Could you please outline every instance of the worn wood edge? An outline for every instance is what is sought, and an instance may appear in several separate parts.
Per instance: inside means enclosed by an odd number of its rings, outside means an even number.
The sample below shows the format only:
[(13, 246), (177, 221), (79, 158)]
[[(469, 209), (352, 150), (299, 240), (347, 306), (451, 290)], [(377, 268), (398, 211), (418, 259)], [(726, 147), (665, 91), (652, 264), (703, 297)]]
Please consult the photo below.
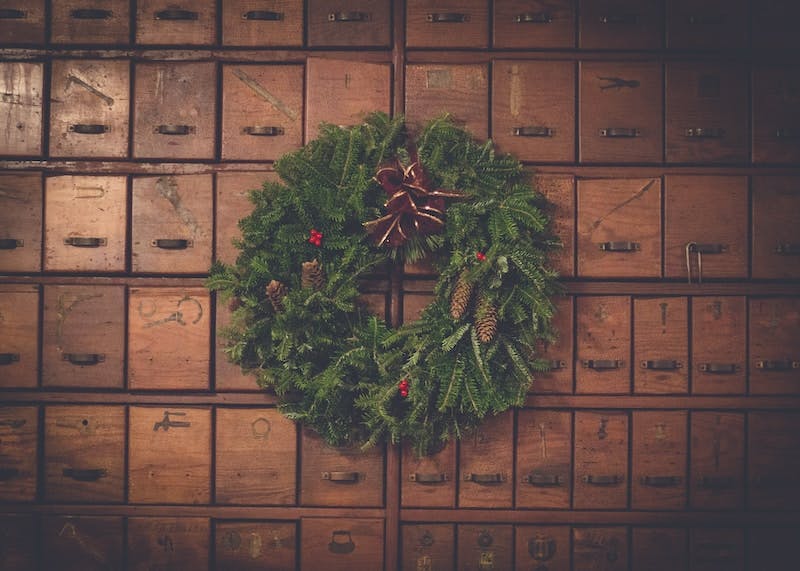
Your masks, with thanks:
[(295, 520), (309, 517), (320, 518), (369, 518), (382, 519), (386, 516), (382, 508), (355, 508), (283, 506), (183, 505), (101, 504), (51, 504), (5, 503), (0, 505), (0, 514), (15, 514), (22, 513), (83, 515), (126, 516), (178, 517), (209, 517), (215, 519), (278, 520)]

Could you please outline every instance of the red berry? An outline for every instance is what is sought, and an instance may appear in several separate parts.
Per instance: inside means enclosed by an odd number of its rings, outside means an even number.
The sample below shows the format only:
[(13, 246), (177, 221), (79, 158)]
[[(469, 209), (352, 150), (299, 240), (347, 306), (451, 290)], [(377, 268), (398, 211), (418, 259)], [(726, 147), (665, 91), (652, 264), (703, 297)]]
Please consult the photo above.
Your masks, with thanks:
[(482, 262), (483, 261), (486, 259), (486, 255), (482, 252), (478, 251), (477, 253), (476, 251), (476, 256), (477, 260)]
[(408, 396), (408, 390), (400, 390), (400, 396), (404, 398)]

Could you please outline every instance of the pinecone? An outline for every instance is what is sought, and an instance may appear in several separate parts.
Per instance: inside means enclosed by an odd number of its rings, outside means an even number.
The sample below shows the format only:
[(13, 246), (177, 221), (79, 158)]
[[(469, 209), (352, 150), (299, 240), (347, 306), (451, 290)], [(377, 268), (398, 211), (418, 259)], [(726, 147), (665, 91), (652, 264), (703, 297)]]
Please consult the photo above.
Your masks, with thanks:
[(497, 312), (493, 302), (482, 296), (479, 301), (475, 314), (475, 327), (479, 340), (483, 343), (487, 343), (491, 342), (495, 335), (497, 330)]
[(314, 289), (316, 291), (320, 291), (325, 286), (325, 274), (323, 269), (318, 260), (315, 259), (311, 261), (302, 263), (301, 285), (303, 289), (310, 288)]
[(232, 297), (229, 302), (228, 305), (228, 311), (233, 312), (242, 306), (242, 302), (240, 298), (238, 297)]
[(471, 298), (474, 285), (466, 280), (466, 272), (462, 272), (455, 285), (452, 293), (450, 311), (451, 315), (454, 320), (459, 320), (465, 313)]
[(266, 287), (266, 294), (276, 312), (281, 312), (284, 308), (282, 299), (288, 294), (288, 289), (282, 282), (273, 279)]

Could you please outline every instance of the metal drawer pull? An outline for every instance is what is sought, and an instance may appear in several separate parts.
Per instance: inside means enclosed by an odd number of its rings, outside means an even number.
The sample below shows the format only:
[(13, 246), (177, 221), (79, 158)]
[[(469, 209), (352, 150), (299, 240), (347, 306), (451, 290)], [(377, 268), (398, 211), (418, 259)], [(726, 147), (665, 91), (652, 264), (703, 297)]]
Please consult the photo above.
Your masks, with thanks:
[(609, 138), (634, 138), (639, 137), (641, 133), (638, 128), (611, 127), (603, 129), (599, 129), (599, 136)]
[(178, 135), (178, 136), (191, 134), (195, 132), (194, 126), (186, 125), (177, 125), (163, 124), (155, 127), (155, 133), (163, 135)]
[(523, 13), (516, 16), (515, 21), (518, 23), (547, 24), (552, 23), (553, 19), (552, 15), (547, 12), (537, 12), (533, 13)]
[(792, 128), (777, 128), (775, 137), (783, 139), (800, 139), (800, 129)]
[(463, 13), (431, 13), (426, 15), (426, 21), (430, 23), (462, 23), (470, 21), (470, 15)]
[(446, 473), (413, 473), (409, 475), (409, 481), (414, 482), (421, 484), (435, 484), (447, 482), (449, 479)]
[(737, 480), (733, 477), (729, 476), (702, 476), (698, 483), (700, 487), (706, 489), (719, 490), (732, 488)]
[(283, 20), (284, 14), (280, 12), (261, 10), (252, 10), (254, 11), (249, 11), (242, 14), (242, 19), (250, 21), (279, 21)]
[(720, 254), (727, 253), (730, 247), (726, 244), (716, 244), (710, 243), (704, 244), (691, 242), (688, 249), (690, 253), (707, 254)]
[(7, 426), (13, 429), (18, 429), (25, 425), (27, 421), (24, 419), (8, 419), (0, 421), (0, 426)]
[(644, 360), (640, 362), (641, 368), (650, 370), (669, 371), (680, 369), (683, 366), (681, 362), (676, 360), (656, 359), (658, 360)]
[(640, 483), (645, 486), (662, 488), (665, 487), (673, 487), (678, 486), (682, 483), (682, 478), (677, 476), (642, 476), (640, 479)]
[(20, 361), (20, 355), (17, 353), (0, 353), (0, 365), (10, 365), (13, 363)]
[(20, 471), (16, 468), (5, 467), (1, 467), (0, 470), (0, 481), (7, 481), (11, 480), (20, 476)]
[(108, 475), (107, 470), (99, 468), (93, 469), (80, 469), (64, 468), (62, 472), (63, 476), (69, 478), (82, 482), (94, 482)]
[(711, 374), (734, 374), (742, 369), (740, 366), (734, 363), (702, 363), (698, 365), (698, 371)]
[(95, 248), (107, 245), (107, 238), (89, 237), (68, 237), (63, 240), (64, 245), (83, 248)]
[(356, 483), (361, 479), (359, 472), (334, 471), (330, 472), (321, 472), (321, 479), (326, 481), (348, 483)]
[(559, 360), (555, 359), (550, 361), (549, 360), (548, 366), (551, 371), (565, 369), (566, 367), (566, 362), (562, 360)]
[(514, 127), (512, 131), (513, 136), (526, 137), (553, 137), (555, 133), (555, 130), (551, 128), (543, 126), (527, 126), (523, 127)]
[(791, 255), (793, 256), (800, 255), (800, 243), (782, 243), (777, 245), (775, 249), (775, 253), (782, 255)]
[(25, 11), (17, 9), (0, 9), (0, 19), (27, 19), (27, 14)]
[(758, 360), (756, 363), (756, 368), (766, 371), (787, 371), (795, 369), (800, 369), (800, 361), (794, 361), (786, 359), (788, 360)]
[(68, 127), (69, 132), (86, 135), (98, 135), (106, 133), (110, 131), (110, 127), (102, 124), (73, 124)]
[(242, 132), (245, 134), (255, 136), (270, 136), (268, 137), (280, 136), (284, 134), (284, 130), (282, 127), (270, 126), (247, 126), (242, 129)]
[(688, 24), (693, 25), (721, 25), (725, 23), (726, 19), (725, 14), (720, 14), (716, 15), (691, 15), (687, 16), (686, 20)]
[(634, 25), (639, 22), (639, 18), (638, 14), (609, 14), (611, 15), (600, 16), (600, 23), (605, 24), (615, 24)]
[(12, 250), (24, 246), (24, 242), (25, 241), (11, 238), (4, 238), (0, 240), (0, 250)]
[(581, 363), (584, 368), (600, 371), (605, 370), (613, 370), (621, 368), (625, 364), (623, 360), (600, 359), (598, 360), (582, 360)]
[(703, 139), (717, 139), (725, 137), (725, 130), (721, 128), (688, 128), (684, 130), (684, 136), (688, 138)]
[(469, 481), (478, 484), (497, 484), (505, 482), (506, 478), (504, 474), (498, 473), (479, 474), (471, 473), (464, 473), (463, 478), (464, 481)]
[(550, 474), (532, 473), (522, 477), (522, 482), (538, 487), (549, 487), (560, 486), (565, 483), (565, 479), (562, 475)]
[(104, 20), (111, 19), (113, 14), (111, 10), (87, 8), (83, 9), (77, 9), (71, 10), (70, 15), (71, 19), (90, 20)]
[(608, 252), (635, 252), (640, 251), (640, 243), (628, 241), (610, 241), (610, 242), (599, 243), (599, 249)]
[(348, 554), (353, 552), (355, 548), (355, 544), (352, 539), (351, 532), (348, 530), (336, 530), (332, 532), (331, 540), (328, 545), (328, 550), (333, 553), (340, 554)]
[(186, 239), (156, 239), (151, 241), (151, 246), (167, 250), (183, 250), (193, 246), (193, 241)]
[(329, 13), (328, 18), (330, 22), (368, 22), (371, 18), (369, 13), (357, 11), (349, 11), (347, 12), (341, 12)]
[(78, 353), (64, 353), (62, 356), (62, 360), (67, 361), (76, 366), (93, 366), (106, 361), (104, 354)]
[(584, 483), (599, 486), (611, 486), (621, 484), (624, 480), (624, 476), (618, 475), (584, 475), (581, 479)]
[(154, 13), (154, 19), (158, 20), (173, 21), (194, 21), (199, 19), (199, 14), (193, 11), (181, 9), (166, 9)]
[[(548, 561), (555, 555), (557, 548), (557, 544), (555, 539), (551, 537), (535, 537), (528, 540), (528, 553), (535, 561)], [(545, 565), (534, 568), (545, 570), (548, 568)]]

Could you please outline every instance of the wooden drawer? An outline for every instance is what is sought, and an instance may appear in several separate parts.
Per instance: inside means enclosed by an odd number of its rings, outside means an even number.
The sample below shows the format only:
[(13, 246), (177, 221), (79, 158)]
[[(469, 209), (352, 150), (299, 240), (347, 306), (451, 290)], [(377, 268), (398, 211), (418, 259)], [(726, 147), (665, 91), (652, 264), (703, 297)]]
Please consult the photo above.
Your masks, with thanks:
[(690, 568), (694, 571), (744, 571), (745, 559), (745, 534), (742, 528), (697, 528), (690, 530)]
[(771, 67), (759, 65), (753, 68), (753, 163), (797, 163), (800, 159), (800, 93), (800, 67)]
[(570, 528), (566, 526), (517, 526), (515, 530), (516, 548), (516, 571), (536, 570), (559, 571), (570, 571)]
[(125, 292), (123, 286), (45, 286), (44, 304), (42, 386), (107, 388), (124, 389)]
[(458, 571), (482, 571), (488, 569), (512, 569), (513, 547), (513, 529), (511, 525), (458, 525), (457, 567)]
[(85, 502), (108, 503), (120, 503), (124, 501), (125, 460), (124, 456), (126, 417), (124, 406), (65, 405), (45, 407), (45, 496), (48, 501), (70, 503)]
[(751, 298), (750, 303), (750, 355), (749, 366), (750, 394), (785, 394), (800, 393), (800, 346), (797, 341), (800, 337), (800, 298)]
[(216, 72), (214, 62), (198, 62), (182, 63), (162, 62), (158, 63), (137, 63), (135, 67), (135, 88), (133, 156), (139, 158), (212, 159), (214, 155), (216, 100)]
[(316, 434), (307, 429), (302, 432), (301, 493), (300, 491), (301, 504), (305, 506), (322, 506), (377, 507), (383, 505), (384, 467), (383, 450), (375, 447), (363, 453), (358, 446), (334, 448), (329, 446)]
[(43, 44), (45, 37), (45, 0), (8, 0), (3, 3), (3, 7), (0, 11), (0, 38), (4, 38), (2, 44), (10, 45)]
[(687, 487), (686, 483), (688, 443), (687, 441), (688, 415), (687, 411), (633, 411), (632, 503), (632, 509), (657, 510), (670, 510), (683, 509), (687, 502)]
[[(39, 419), (37, 406), (20, 407), (14, 406), (2, 406), (0, 410), (0, 501), (9, 502), (32, 501), (36, 499), (37, 481), (37, 443)], [(6, 553), (2, 551), (5, 560)]]
[(692, 307), (692, 327), (691, 331), (692, 347), (692, 393), (697, 394), (744, 394), (746, 390), (747, 367), (746, 362), (747, 314), (747, 303), (744, 297), (724, 296), (720, 297), (693, 297), (691, 301)]
[(417, 320), (421, 315), (422, 311), (433, 301), (433, 296), (430, 294), (414, 293), (403, 293), (403, 322), (408, 323)]
[[(71, 44), (130, 44), (130, 3), (126, 0), (60, 0), (51, 4), (51, 39), (52, 43)], [(125, 100), (126, 105), (128, 96), (126, 92)]]
[(520, 160), (544, 162), (570, 162), (574, 160), (575, 137), (575, 63), (565, 61), (510, 61), (498, 60), (493, 63), (492, 94), (492, 138), (500, 151), (514, 154)]
[(782, 50), (794, 50), (800, 47), (800, 38), (797, 34), (796, 22), (800, 19), (800, 5), (792, 0), (760, 0), (752, 3), (751, 14), (753, 34), (753, 47), (757, 49)]
[(41, 173), (13, 173), (7, 172), (0, 174), (0, 272), (39, 272), (41, 267), (43, 182)]
[(36, 571), (38, 567), (39, 552), (37, 538), (39, 534), (38, 523), (31, 514), (20, 515), (14, 514), (1, 514), (0, 519), (0, 551), (3, 555), (4, 571)]
[(496, 0), (493, 4), (493, 47), (500, 48), (526, 49), (531, 48), (575, 48), (575, 0), (535, 0), (531, 1), (519, 0)]
[(788, 278), (793, 279), (800, 279), (800, 227), (797, 223), (797, 212), (800, 212), (800, 177), (753, 176), (752, 184), (752, 277), (758, 279)]
[(405, 112), (408, 121), (415, 126), (422, 126), (427, 122), (446, 113), (450, 114), (455, 122), (463, 126), (476, 138), (482, 140), (488, 138), (489, 109), (488, 66), (480, 64), (470, 65), (444, 65), (424, 64), (406, 66), (406, 89)]
[(463, 508), (512, 508), (513, 478), (514, 415), (511, 410), (497, 416), (486, 417), (478, 427), (470, 434), (465, 436), (459, 443), (459, 473), (460, 481), (458, 493), (458, 505)]
[(719, 63), (709, 64), (690, 62), (667, 63), (666, 70), (666, 159), (668, 163), (745, 163), (748, 159), (748, 80), (746, 70), (739, 65)]
[(216, 541), (215, 559), (217, 571), (261, 571), (265, 570), (284, 571), (294, 571), (296, 567), (296, 522), (251, 521), (243, 522), (216, 521), (214, 525)]
[(128, 380), (130, 389), (179, 390), (205, 390), (209, 388), (210, 301), (208, 291), (201, 288), (131, 288), (129, 296), (129, 326), (128, 333), (129, 345)]
[(238, 225), (240, 220), (250, 215), (254, 208), (254, 204), (249, 199), (250, 191), (261, 190), (266, 182), (281, 182), (276, 172), (268, 171), (262, 172), (221, 172), (216, 175), (216, 228), (215, 259), (227, 264), (235, 264), (240, 251), (233, 243), (241, 239), (241, 232)]
[(383, 548), (384, 536), (384, 521), (379, 519), (367, 519), (339, 518), (335, 519), (321, 518), (302, 518), (301, 523), (301, 562), (300, 567), (301, 571), (317, 571), (322, 567), (327, 571), (352, 571), (358, 569), (382, 569), (384, 560)]
[(661, 181), (656, 178), (646, 179), (586, 179), (578, 181), (577, 256), (577, 273), (583, 277), (661, 277)]
[(742, 509), (744, 505), (744, 494), (745, 422), (744, 413), (709, 411), (691, 411), (691, 435), (690, 506), (694, 509)]
[(662, 48), (663, 42), (663, 0), (579, 0), (578, 9), (580, 15), (579, 26), (579, 44), (581, 48), (610, 50), (608, 49), (642, 50)]
[(136, 44), (175, 45), (212, 45), (216, 39), (216, 0), (137, 0), (136, 25)]
[(64, 571), (103, 571), (123, 568), (123, 557), (124, 527), (123, 518), (119, 516), (75, 516), (47, 515), (42, 518), (41, 536), (43, 568)]
[(303, 0), (222, 0), (222, 43), (227, 46), (303, 46)]
[(489, 2), (485, 0), (447, 0), (443, 2), (437, 2), (430, 0), (408, 0), (406, 4), (406, 45), (410, 48), (427, 47), (455, 47), (484, 48), (488, 47), (489, 23)]
[(163, 273), (207, 273), (212, 261), (213, 195), (213, 182), (211, 174), (138, 177), (133, 179), (132, 238), (132, 268), (134, 272)]
[(209, 565), (210, 533), (210, 524), (208, 518), (192, 517), (130, 517), (128, 521), (128, 571), (152, 571), (156, 569), (171, 570), (198, 570), (207, 569)]
[(673, 571), (677, 569), (689, 569), (688, 562), (687, 541), (687, 529), (655, 528), (633, 528), (632, 533), (632, 568), (636, 570), (667, 571)]
[(634, 300), (634, 392), (641, 394), (682, 394), (688, 392), (689, 363), (688, 346), (688, 299), (684, 297), (670, 297), (668, 298), (639, 298)]
[(52, 64), (50, 119), (50, 155), (56, 157), (99, 157), (122, 158), (128, 155), (129, 119), (130, 62), (122, 60), (55, 60)]
[(628, 502), (628, 413), (619, 411), (575, 411), (575, 461), (573, 503), (574, 509), (626, 509)]
[(567, 411), (554, 411), (526, 409), (518, 411), (516, 458), (516, 507), (521, 508), (552, 509), (569, 509), (570, 497), (572, 470), (572, 414)]
[(39, 286), (9, 285), (0, 285), (0, 374), (0, 388), (34, 388), (38, 385), (39, 335)]
[(425, 456), (418, 456), (411, 445), (403, 446), (401, 477), (401, 503), (403, 507), (428, 507), (455, 508), (457, 475), (456, 466), (456, 442), (452, 440), (444, 444), (441, 449), (432, 454)]
[(222, 124), (222, 158), (228, 160), (262, 160), (277, 159), (287, 152), (297, 149), (302, 145), (303, 78), (304, 70), (302, 65), (224, 65), (223, 69)]
[(48, 271), (116, 272), (125, 270), (127, 206), (127, 182), (125, 176), (57, 176), (45, 178), (45, 246), (44, 269)]
[(551, 342), (542, 342), (540, 357), (549, 363), (550, 370), (546, 372), (540, 372), (535, 375), (529, 392), (535, 394), (551, 393), (562, 394), (570, 394), (573, 390), (574, 357), (573, 357), (574, 313), (573, 309), (574, 297), (557, 297), (554, 301), (556, 311), (550, 325), (557, 331), (557, 338)]
[(754, 527), (749, 529), (747, 535), (748, 539), (746, 551), (748, 555), (746, 568), (750, 571), (769, 571), (786, 568), (786, 564), (792, 561), (796, 558), (797, 545), (800, 540), (800, 527), (779, 528), (775, 527)]
[(562, 277), (574, 277), (575, 253), (575, 181), (572, 176), (552, 175), (536, 175), (533, 180), (534, 188), (544, 196), (549, 204), (549, 213), (551, 221), (551, 229), (561, 243), (561, 247), (549, 255), (548, 262)]
[(573, 529), (573, 561), (575, 570), (610, 571), (628, 571), (628, 530), (623, 527), (582, 527)]
[(577, 297), (577, 339), (575, 361), (576, 383), (576, 392), (587, 394), (628, 394), (631, 388), (630, 347), (632, 338), (631, 331), (631, 298), (626, 296), (592, 297)]
[(747, 473), (749, 478), (748, 493), (748, 506), (752, 509), (769, 509), (773, 510), (796, 509), (800, 506), (800, 442), (797, 437), (800, 426), (800, 414), (796, 412), (749, 412), (748, 417), (747, 454), (748, 460)]
[(662, 121), (663, 75), (661, 63), (598, 62), (580, 62), (580, 161), (587, 162), (658, 163), (662, 161), (663, 151), (663, 125)]
[(325, 122), (337, 125), (347, 126), (361, 123), (366, 116), (374, 111), (391, 112), (392, 69), (390, 65), (379, 63), (368, 63), (345, 60), (332, 60), (309, 57), (306, 62), (306, 142), (317, 137), (319, 124)]
[(749, 47), (749, 8), (747, 0), (668, 0), (667, 5), (667, 44), (668, 48), (687, 49), (716, 49), (745, 48)]
[(308, 13), (307, 17), (308, 33), (308, 46), (313, 47), (338, 46), (362, 46), (389, 47), (391, 40), (391, 2), (387, 0), (308, 0)]
[(0, 156), (39, 156), (42, 152), (42, 109), (43, 63), (0, 62), (0, 114), (7, 126), (14, 125), (14, 129), (6, 128), (0, 135)]
[[(667, 175), (665, 179), (665, 212), (664, 216), (665, 236), (664, 258), (665, 276), (700, 281), (706, 278), (746, 278), (748, 266), (747, 224), (748, 180), (746, 176), (739, 176)], [(692, 274), (687, 275), (687, 256)]]
[(227, 340), (223, 333), (224, 329), (231, 325), (233, 317), (231, 309), (233, 302), (221, 303), (217, 294), (215, 317), (216, 321), (215, 374), (214, 389), (219, 392), (230, 391), (258, 391), (262, 390), (258, 384), (257, 373), (244, 373), (242, 367), (229, 361), (227, 355), (224, 350), (227, 345)]
[(161, 407), (131, 406), (129, 413), (128, 466), (128, 500), (134, 503), (208, 504), (210, 500), (211, 446), (211, 412), (209, 408)]
[(401, 524), (401, 571), (439, 570), (446, 571), (455, 569), (455, 532), (453, 524)]
[(243, 504), (294, 505), (296, 500), (297, 426), (274, 409), (245, 409), (217, 408), (216, 413), (216, 503)]

